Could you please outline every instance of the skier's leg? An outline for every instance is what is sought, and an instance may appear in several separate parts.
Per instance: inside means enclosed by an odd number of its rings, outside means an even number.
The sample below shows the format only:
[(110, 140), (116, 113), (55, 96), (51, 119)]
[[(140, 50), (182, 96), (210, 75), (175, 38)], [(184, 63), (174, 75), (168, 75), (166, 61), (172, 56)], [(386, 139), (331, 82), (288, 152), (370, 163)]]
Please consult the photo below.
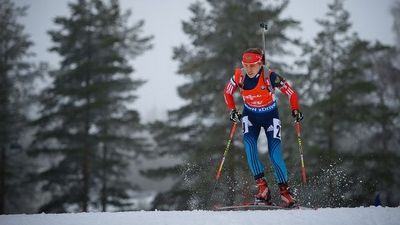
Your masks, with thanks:
[(256, 203), (271, 204), (271, 195), (266, 181), (264, 177), (264, 166), (259, 158), (257, 144), (258, 137), (260, 132), (261, 126), (255, 123), (254, 124), (250, 121), (248, 116), (244, 116), (242, 119), (243, 130), (243, 134), (244, 138), (243, 138), (246, 154), (248, 165), (256, 181), (258, 189), (258, 193), (255, 195)]
[(243, 140), (245, 148), (248, 165), (252, 173), (252, 174), (256, 180), (263, 177), (264, 175), (264, 166), (259, 159), (258, 153), (257, 142), (261, 127), (254, 124), (249, 120), (248, 116), (244, 116), (242, 119), (243, 133)]
[(287, 170), (286, 165), (283, 159), (281, 149), (281, 129), (280, 120), (277, 118), (272, 118), (271, 123), (268, 124), (268, 128), (264, 130), (266, 130), (266, 135), (268, 140), (268, 144), (269, 156), (273, 166), (275, 174), (275, 177), (278, 183), (287, 183), (288, 179)]
[(288, 181), (288, 177), (287, 172), (286, 165), (283, 159), (281, 149), (281, 124), (277, 110), (270, 113), (272, 119), (268, 123), (266, 127), (264, 127), (268, 141), (269, 156), (274, 168), (276, 180), (278, 181), (281, 198), (283, 202), (283, 206), (287, 207), (291, 207), (295, 202), (293, 197), (289, 190)]

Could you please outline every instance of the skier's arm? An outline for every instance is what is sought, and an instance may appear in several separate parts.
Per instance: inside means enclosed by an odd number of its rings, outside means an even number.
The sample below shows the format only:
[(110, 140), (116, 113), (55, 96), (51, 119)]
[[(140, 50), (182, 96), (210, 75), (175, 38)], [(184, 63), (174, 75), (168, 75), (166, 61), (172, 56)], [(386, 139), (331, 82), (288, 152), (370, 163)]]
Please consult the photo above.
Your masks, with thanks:
[(225, 102), (227, 106), (230, 110), (236, 109), (235, 100), (234, 102), (233, 94), (237, 88), (237, 85), (235, 81), (234, 82), (234, 77), (232, 77), (226, 86), (224, 90), (224, 96)]
[(274, 72), (272, 72), (270, 77), (271, 81), (272, 84), (274, 88), (278, 88), (281, 92), (287, 96), (289, 100), (292, 112), (294, 110), (299, 110), (299, 106), (297, 93), (296, 92), (289, 84), (286, 80), (276, 73)]

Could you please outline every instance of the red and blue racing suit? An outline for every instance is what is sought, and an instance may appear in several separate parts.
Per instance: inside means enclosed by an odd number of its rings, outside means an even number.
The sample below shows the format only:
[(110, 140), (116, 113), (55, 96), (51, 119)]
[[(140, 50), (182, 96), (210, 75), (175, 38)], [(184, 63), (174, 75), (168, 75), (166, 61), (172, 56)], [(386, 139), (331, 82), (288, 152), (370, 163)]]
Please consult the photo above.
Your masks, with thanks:
[(243, 69), (236, 69), (235, 74), (230, 80), (226, 86), (224, 92), (225, 101), (229, 109), (236, 109), (233, 94), (238, 87), (240, 88), (240, 93), (243, 99), (244, 105), (242, 121), (243, 140), (248, 164), (253, 176), (256, 180), (264, 176), (264, 166), (260, 160), (258, 155), (257, 142), (260, 132), (261, 127), (263, 127), (268, 141), (268, 153), (274, 168), (276, 178), (279, 184), (288, 182), (288, 178), (286, 166), (281, 154), (281, 122), (279, 118), (277, 103), (275, 99), (274, 90), (278, 89), (289, 98), (290, 104), (292, 110), (299, 109), (298, 98), (296, 93), (292, 87), (279, 75), (270, 69), (265, 76), (263, 66), (256, 76), (252, 78), (246, 75)]

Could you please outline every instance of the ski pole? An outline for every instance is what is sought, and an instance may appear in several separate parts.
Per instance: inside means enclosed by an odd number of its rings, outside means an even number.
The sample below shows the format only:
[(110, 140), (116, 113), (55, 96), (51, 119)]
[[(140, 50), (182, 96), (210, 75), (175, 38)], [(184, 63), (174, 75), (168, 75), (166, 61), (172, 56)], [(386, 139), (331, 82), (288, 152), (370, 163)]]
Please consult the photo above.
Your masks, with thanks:
[(301, 164), (301, 170), (302, 180), (305, 185), (307, 182), (306, 172), (305, 167), (304, 160), (304, 156), (302, 144), (301, 137), (301, 130), (300, 123), (301, 122), (297, 121), (295, 123), (295, 128), (297, 136), (297, 140), (299, 149)]
[(234, 134), (237, 126), (237, 122), (233, 122), (232, 125), (229, 136), (229, 138), (227, 141), (226, 146), (224, 151), (223, 156), (220, 162), (216, 173), (214, 185), (211, 191), (210, 197), (209, 200), (209, 204), (211, 204), (214, 193), (218, 183), (219, 179), (221, 175), (222, 170), (225, 159), (230, 148), (231, 143), (233, 139)]
[(220, 162), (216, 175), (216, 180), (218, 180), (221, 175), (223, 165), (228, 152), (229, 151), (232, 140), (237, 126), (237, 122), (233, 122), (232, 125), (230, 133), (229, 138), (227, 141), (227, 143), (224, 151), (223, 156)]

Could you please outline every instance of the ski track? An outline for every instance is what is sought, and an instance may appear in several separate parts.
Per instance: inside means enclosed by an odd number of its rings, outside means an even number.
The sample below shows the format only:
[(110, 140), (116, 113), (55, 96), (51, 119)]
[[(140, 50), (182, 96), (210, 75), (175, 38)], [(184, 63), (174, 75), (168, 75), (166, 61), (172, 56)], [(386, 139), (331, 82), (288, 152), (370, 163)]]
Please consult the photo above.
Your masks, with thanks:
[(55, 214), (32, 214), (0, 215), (0, 225), (104, 225), (190, 225), (269, 225), (351, 225), (355, 224), (364, 225), (400, 225), (400, 207), (395, 208), (381, 207), (361, 207), (359, 208), (335, 208), (307, 209), (255, 211), (204, 211), (200, 210), (190, 211), (148, 211), (114, 212), (73, 213)]

